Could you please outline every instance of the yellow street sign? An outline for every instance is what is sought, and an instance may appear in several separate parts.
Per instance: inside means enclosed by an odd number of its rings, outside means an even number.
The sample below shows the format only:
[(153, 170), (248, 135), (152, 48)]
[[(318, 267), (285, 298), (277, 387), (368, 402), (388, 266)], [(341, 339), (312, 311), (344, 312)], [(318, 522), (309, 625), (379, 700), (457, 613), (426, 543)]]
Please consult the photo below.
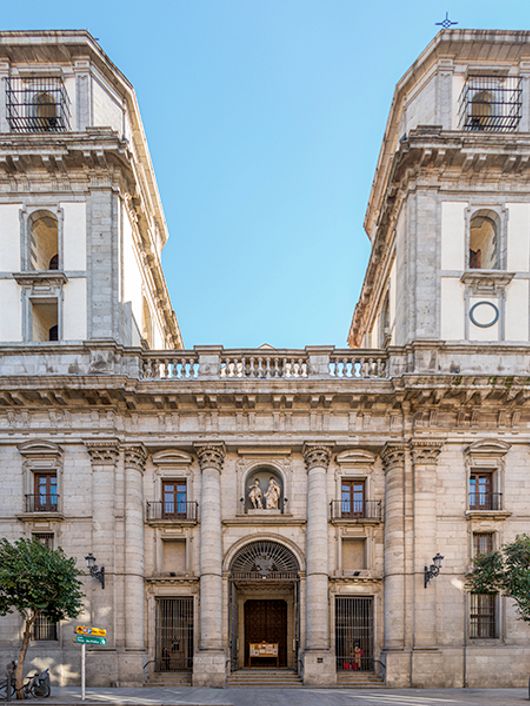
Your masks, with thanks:
[(103, 628), (79, 625), (75, 627), (75, 634), (80, 635), (98, 637), (105, 637), (107, 634), (107, 630)]

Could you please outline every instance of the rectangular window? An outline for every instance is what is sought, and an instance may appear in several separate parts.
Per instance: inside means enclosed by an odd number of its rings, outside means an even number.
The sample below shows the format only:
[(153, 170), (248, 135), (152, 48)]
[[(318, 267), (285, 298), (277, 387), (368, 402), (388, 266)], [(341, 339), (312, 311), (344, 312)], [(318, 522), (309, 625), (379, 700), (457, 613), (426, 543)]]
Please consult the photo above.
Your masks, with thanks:
[(34, 493), (32, 497), (32, 507), (28, 508), (29, 511), (40, 512), (53, 512), (57, 511), (58, 500), (57, 487), (57, 477), (56, 472), (36, 472), (33, 474), (34, 480)]
[(55, 341), (59, 340), (58, 315), (58, 305), (57, 300), (44, 301), (32, 300), (31, 305), (31, 340), (35, 342), (40, 342)]
[(489, 553), (493, 551), (493, 533), (473, 533), (473, 556), (476, 557), (480, 555)]
[(165, 480), (162, 485), (162, 513), (163, 517), (181, 517), (185, 518), (187, 515), (187, 485), (186, 480)]
[(58, 639), (58, 633), (57, 624), (41, 614), (37, 612), (33, 627), (32, 639), (43, 641), (43, 640), (54, 641)]
[(363, 538), (348, 538), (342, 540), (342, 566), (343, 572), (349, 573), (353, 571), (366, 569), (366, 540)]
[(492, 491), (493, 480), (491, 472), (476, 471), (471, 473), (469, 484), (469, 510), (486, 510), (499, 509), (494, 506), (494, 495)]
[(343, 480), (341, 486), (341, 515), (345, 517), (361, 516), (365, 515), (365, 480)]
[(497, 637), (497, 629), (496, 610), (497, 596), (494, 594), (480, 594), (472, 593), (470, 596), (470, 638), (486, 638), (491, 639)]
[(53, 533), (33, 533), (32, 536), (33, 539), (41, 543), (49, 549), (53, 549), (54, 535)]

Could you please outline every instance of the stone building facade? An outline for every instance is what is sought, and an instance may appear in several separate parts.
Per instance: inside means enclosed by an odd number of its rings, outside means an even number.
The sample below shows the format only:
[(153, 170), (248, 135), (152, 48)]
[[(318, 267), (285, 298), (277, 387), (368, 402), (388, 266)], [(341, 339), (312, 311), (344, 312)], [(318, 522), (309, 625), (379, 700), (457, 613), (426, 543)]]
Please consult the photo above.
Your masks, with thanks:
[[(528, 631), (507, 599), (467, 594), (463, 583), (473, 555), (499, 545), (528, 529), (530, 518), (529, 310), (530, 302), (530, 32), (441, 31), (397, 85), (364, 224), (374, 246), (349, 335), (349, 349), (310, 345), (302, 350), (227, 350), (216, 345), (184, 350), (159, 263), (167, 232), (133, 88), (87, 32), (5, 32), (0, 34), (0, 289), (5, 304), (0, 322), (0, 534), (11, 539), (31, 535), (78, 558), (80, 569), (89, 552), (105, 570), (105, 585), (85, 576), (86, 603), (79, 621), (108, 628), (108, 644), (88, 653), (89, 683), (126, 685), (187, 679), (198, 685), (222, 686), (256, 673), (318, 685), (384, 680), (391, 686), (513, 686), (527, 681)], [(57, 626), (39, 618), (30, 651), (34, 665), (49, 665), (60, 684), (78, 683), (80, 656), (71, 621)], [(0, 620), (0, 659), (11, 659), (21, 630), (17, 616)], [(444, 557), (439, 575), (426, 581), (424, 572), (438, 552)]]

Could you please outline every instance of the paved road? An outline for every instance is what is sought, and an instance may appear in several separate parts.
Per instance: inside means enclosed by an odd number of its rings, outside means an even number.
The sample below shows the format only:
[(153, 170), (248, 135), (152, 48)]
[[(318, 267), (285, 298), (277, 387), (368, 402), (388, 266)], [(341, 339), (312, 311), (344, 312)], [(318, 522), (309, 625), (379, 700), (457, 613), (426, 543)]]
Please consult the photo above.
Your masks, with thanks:
[[(436, 689), (430, 690), (408, 689), (398, 690), (310, 689), (306, 688), (290, 689), (203, 689), (188, 687), (162, 688), (146, 688), (140, 689), (87, 689), (87, 703), (106, 704), (110, 706), (137, 706), (141, 705), (150, 706), (170, 705), (175, 706), (380, 706), (529, 706), (527, 689)], [(75, 687), (53, 688), (52, 698), (42, 701), (31, 700), (32, 704), (42, 703), (48, 706), (73, 704), (77, 706), (81, 703), (80, 689)]]

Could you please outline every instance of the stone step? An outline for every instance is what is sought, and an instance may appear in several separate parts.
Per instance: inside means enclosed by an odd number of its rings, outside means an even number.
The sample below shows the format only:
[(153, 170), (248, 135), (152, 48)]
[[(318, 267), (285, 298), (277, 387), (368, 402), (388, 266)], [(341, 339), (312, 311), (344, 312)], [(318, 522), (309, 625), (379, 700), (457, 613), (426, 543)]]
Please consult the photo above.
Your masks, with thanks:
[(191, 685), (192, 681), (192, 675), (191, 671), (187, 671), (183, 672), (159, 672), (151, 673), (148, 678), (145, 686), (150, 687)]
[(239, 670), (233, 673), (228, 677), (226, 682), (228, 687), (235, 687), (250, 688), (254, 687), (293, 688), (302, 686), (302, 681), (299, 675), (295, 672), (291, 670), (280, 670), (255, 669), (251, 670)]

